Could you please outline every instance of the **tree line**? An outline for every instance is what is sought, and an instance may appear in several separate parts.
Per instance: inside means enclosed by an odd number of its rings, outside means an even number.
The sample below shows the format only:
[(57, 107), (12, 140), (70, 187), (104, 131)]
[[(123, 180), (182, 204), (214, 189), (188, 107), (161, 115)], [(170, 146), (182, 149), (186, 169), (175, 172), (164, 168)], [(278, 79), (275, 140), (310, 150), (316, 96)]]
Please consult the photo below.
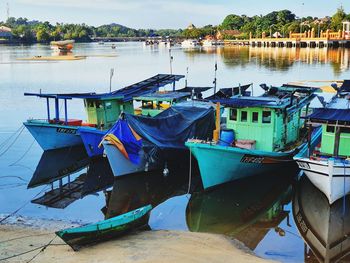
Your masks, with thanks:
[(46, 43), (53, 40), (62, 40), (73, 39), (79, 42), (86, 42), (90, 41), (95, 37), (153, 37), (157, 36), (166, 37), (202, 38), (208, 35), (214, 35), (219, 31), (235, 30), (240, 33), (233, 36), (229, 34), (224, 36), (224, 38), (249, 38), (250, 31), (256, 37), (260, 37), (263, 31), (268, 36), (273, 32), (278, 32), (283, 36), (287, 36), (289, 32), (302, 32), (314, 28), (315, 32), (324, 31), (328, 29), (337, 31), (342, 29), (342, 21), (346, 20), (350, 20), (350, 14), (346, 13), (342, 6), (340, 7), (333, 16), (320, 19), (316, 17), (297, 17), (295, 14), (288, 10), (273, 11), (265, 15), (258, 15), (250, 17), (245, 15), (239, 15), (233, 14), (227, 15), (221, 24), (215, 26), (209, 25), (199, 28), (193, 27), (186, 29), (135, 29), (123, 26), (115, 23), (96, 27), (84, 24), (57, 23), (53, 26), (50, 22), (30, 21), (25, 18), (17, 18), (12, 17), (8, 18), (6, 22), (0, 22), (0, 24), (11, 28), (15, 39), (26, 43), (41, 42)]

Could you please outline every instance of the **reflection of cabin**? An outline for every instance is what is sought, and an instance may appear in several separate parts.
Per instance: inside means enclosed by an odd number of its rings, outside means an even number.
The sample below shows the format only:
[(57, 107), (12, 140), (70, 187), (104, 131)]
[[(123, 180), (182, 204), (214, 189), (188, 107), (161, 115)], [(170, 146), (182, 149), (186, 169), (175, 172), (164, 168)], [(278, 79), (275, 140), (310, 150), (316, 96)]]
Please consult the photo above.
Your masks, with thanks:
[(137, 109), (135, 113), (147, 116), (152, 116), (152, 117), (167, 109), (173, 105), (179, 102), (186, 101), (191, 95), (191, 93), (187, 92), (156, 92), (158, 93), (153, 93), (137, 97), (134, 98), (135, 101), (141, 101), (141, 108)]

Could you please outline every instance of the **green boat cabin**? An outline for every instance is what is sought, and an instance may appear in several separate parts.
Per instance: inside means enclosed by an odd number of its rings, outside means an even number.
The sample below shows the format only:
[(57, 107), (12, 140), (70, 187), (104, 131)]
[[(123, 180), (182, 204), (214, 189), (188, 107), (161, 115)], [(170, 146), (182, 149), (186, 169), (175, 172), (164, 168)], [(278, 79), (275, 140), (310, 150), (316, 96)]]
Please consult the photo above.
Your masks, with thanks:
[(135, 114), (147, 116), (151, 116), (152, 117), (157, 115), (161, 112), (167, 109), (173, 105), (177, 103), (185, 101), (191, 97), (191, 93), (187, 92), (182, 92), (170, 91), (168, 92), (157, 92), (141, 96), (135, 97), (134, 100), (140, 102), (141, 102), (141, 107), (135, 110)]
[(302, 98), (294, 101), (289, 97), (282, 99), (275, 97), (237, 97), (229, 99), (223, 102), (227, 110), (226, 123), (226, 127), (233, 130), (237, 147), (253, 149), (257, 150), (274, 152), (286, 150), (289, 146), (298, 142), (301, 135), (301, 129), (305, 121), (300, 118), (302, 110), (310, 100), (309, 95)]

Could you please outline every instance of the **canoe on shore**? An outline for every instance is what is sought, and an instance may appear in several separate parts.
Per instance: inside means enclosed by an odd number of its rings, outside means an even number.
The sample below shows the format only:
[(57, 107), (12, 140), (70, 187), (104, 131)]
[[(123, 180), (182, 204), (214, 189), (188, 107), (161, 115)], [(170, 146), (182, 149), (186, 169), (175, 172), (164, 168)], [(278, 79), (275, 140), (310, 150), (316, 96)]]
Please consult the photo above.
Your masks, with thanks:
[(121, 235), (132, 229), (146, 225), (148, 220), (147, 216), (152, 208), (151, 204), (137, 209), (115, 217), (92, 224), (89, 224), (84, 226), (57, 231), (56, 234), (57, 235), (74, 250), (76, 251), (82, 246), (113, 238)]

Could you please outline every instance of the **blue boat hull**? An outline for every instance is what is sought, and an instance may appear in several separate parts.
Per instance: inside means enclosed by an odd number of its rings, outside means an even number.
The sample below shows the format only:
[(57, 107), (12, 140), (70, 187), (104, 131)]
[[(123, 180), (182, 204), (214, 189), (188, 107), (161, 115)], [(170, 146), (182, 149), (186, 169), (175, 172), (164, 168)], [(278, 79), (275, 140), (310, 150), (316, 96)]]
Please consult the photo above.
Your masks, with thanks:
[(98, 147), (101, 142), (103, 137), (106, 133), (106, 131), (102, 131), (95, 128), (90, 128), (80, 127), (78, 130), (79, 133), (83, 142), (84, 146), (89, 157), (93, 157), (102, 155), (103, 153), (103, 147), (100, 148)]
[(253, 150), (249, 150), (232, 147), (221, 146), (214, 144), (199, 143), (193, 142), (187, 142), (185, 146), (189, 147), (198, 162), (203, 185), (205, 189), (231, 181), (232, 181), (255, 175), (276, 171), (280, 168), (284, 168), (290, 165), (296, 165), (293, 161), (294, 151), (283, 153), (265, 152)]
[(43, 121), (30, 120), (24, 123), (25, 126), (35, 139), (44, 151), (74, 146), (78, 145), (82, 145), (83, 143), (80, 136), (78, 132), (78, 126), (69, 126), (53, 124)]

